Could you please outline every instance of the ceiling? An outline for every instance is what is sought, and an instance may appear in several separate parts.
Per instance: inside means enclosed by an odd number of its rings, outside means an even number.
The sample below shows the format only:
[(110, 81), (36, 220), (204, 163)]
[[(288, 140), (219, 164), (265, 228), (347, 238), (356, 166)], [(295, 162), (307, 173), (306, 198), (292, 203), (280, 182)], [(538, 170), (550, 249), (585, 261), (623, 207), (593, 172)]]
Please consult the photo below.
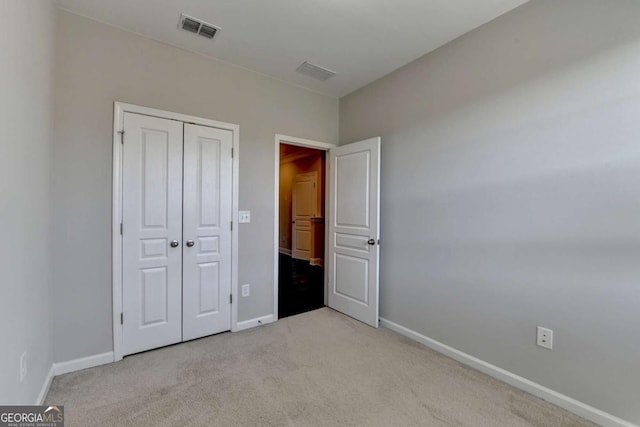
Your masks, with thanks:
[(283, 162), (290, 161), (320, 153), (323, 151), (316, 149), (310, 148), (282, 143), (278, 146), (280, 146), (280, 159), (281, 163)]
[[(375, 80), (475, 28), (522, 4), (528, 0), (258, 0), (57, 0), (58, 6), (75, 13), (134, 32), (169, 44), (212, 57), (283, 80), (287, 82), (335, 97), (341, 97)], [(177, 29), (181, 12), (220, 27), (221, 31), (211, 40)], [(324, 83), (294, 71), (305, 60), (338, 73)]]

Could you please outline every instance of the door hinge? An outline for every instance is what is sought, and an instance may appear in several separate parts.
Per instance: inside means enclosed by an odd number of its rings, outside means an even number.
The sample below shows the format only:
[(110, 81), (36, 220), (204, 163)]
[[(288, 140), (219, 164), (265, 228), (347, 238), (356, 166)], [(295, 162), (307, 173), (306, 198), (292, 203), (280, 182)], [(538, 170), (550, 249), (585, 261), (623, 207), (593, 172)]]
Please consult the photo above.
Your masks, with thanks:
[(120, 234), (123, 235), (123, 223), (120, 223)]
[(123, 313), (122, 311), (120, 316), (121, 326), (123, 323)]
[(234, 149), (232, 146), (231, 151), (231, 158), (234, 158)]
[(233, 230), (233, 221), (230, 222), (230, 228), (232, 232)]
[(126, 131), (122, 130), (117, 132), (120, 134), (121, 138), (121, 144), (124, 144), (124, 136), (125, 132)]
[(232, 294), (230, 294), (230, 304), (234, 303), (233, 302)]

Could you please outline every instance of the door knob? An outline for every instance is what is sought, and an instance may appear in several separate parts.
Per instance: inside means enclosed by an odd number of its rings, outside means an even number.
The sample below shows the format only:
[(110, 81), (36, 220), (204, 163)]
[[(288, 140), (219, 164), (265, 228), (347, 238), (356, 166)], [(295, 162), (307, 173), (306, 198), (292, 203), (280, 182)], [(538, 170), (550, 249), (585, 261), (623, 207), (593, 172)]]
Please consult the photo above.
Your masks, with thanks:
[(186, 246), (189, 247), (195, 246), (194, 245), (194, 241), (192, 240), (187, 240), (186, 242)]
[(367, 241), (368, 245), (375, 245), (376, 242), (375, 239), (372, 238)]
[(179, 246), (179, 242), (177, 240), (173, 240), (170, 242), (170, 246), (174, 248), (178, 246)]

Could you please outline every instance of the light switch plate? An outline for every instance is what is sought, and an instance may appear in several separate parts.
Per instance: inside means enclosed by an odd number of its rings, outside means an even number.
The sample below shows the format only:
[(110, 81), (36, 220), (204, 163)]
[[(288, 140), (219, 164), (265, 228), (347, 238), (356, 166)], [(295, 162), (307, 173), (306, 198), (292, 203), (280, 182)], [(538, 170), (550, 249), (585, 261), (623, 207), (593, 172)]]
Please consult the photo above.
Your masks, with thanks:
[(251, 221), (251, 212), (249, 211), (239, 211), (239, 215), (238, 222), (241, 223), (250, 223)]

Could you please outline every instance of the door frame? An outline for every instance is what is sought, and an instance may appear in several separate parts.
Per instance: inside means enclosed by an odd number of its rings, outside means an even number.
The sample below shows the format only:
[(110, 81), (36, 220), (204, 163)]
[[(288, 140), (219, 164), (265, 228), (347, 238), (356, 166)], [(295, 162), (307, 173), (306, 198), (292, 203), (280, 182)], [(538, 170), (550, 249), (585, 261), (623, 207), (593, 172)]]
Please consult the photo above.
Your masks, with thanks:
[[(337, 147), (337, 144), (322, 142), (279, 134), (275, 134), (275, 157), (274, 200), (274, 283), (273, 287), (274, 291), (274, 321), (278, 321), (279, 279), (279, 218), (280, 214), (279, 203), (280, 161), (280, 144), (285, 144), (315, 149), (326, 152), (328, 157), (328, 151), (333, 148)], [(328, 218), (326, 206), (326, 201), (329, 197), (329, 189), (327, 185), (324, 185), (325, 195), (325, 213), (324, 217), (325, 223), (325, 261), (327, 254), (328, 230)], [(328, 263), (324, 262), (324, 302), (327, 306), (328, 291), (327, 286), (327, 269)], [(329, 176), (329, 162), (325, 160), (325, 184)]]
[(124, 112), (133, 113), (198, 125), (228, 130), (233, 133), (232, 184), (232, 221), (235, 226), (232, 227), (231, 274), (231, 293), (232, 297), (231, 312), (231, 332), (237, 331), (238, 297), (237, 293), (238, 277), (238, 228), (237, 224), (238, 210), (239, 176), (239, 125), (233, 124), (131, 104), (115, 101), (113, 115), (113, 171), (112, 194), (112, 311), (114, 362), (122, 360), (122, 326), (120, 319), (123, 304), (122, 297), (122, 236), (120, 232), (120, 227), (122, 220), (122, 163), (123, 159), (122, 142), (122, 137), (124, 126)]

